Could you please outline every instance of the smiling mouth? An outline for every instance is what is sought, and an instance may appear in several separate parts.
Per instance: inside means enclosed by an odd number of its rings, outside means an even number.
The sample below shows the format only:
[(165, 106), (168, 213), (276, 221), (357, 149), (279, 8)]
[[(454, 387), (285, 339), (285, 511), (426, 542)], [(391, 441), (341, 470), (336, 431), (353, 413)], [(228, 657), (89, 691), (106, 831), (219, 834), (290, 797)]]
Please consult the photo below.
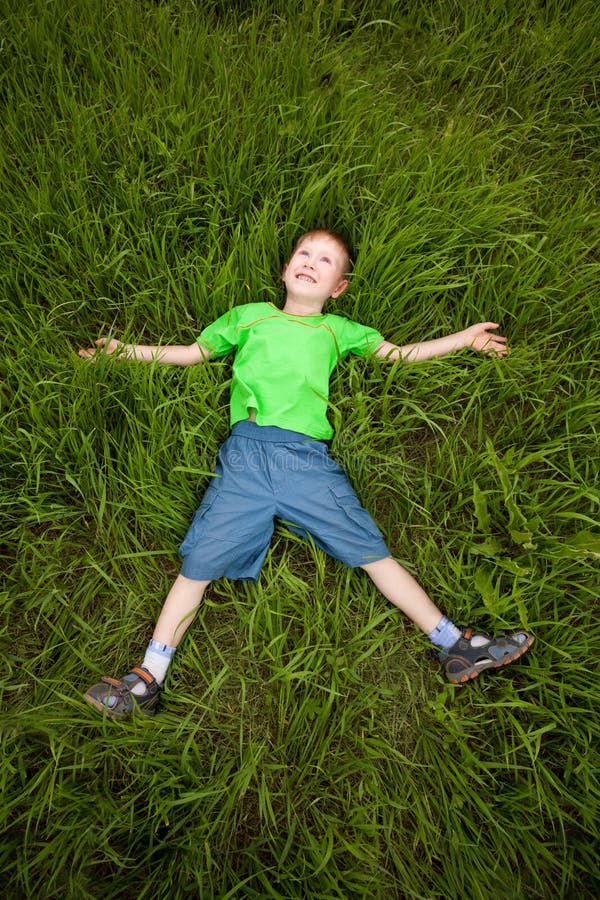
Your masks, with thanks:
[(306, 281), (309, 283), (316, 283), (316, 279), (315, 279), (311, 276), (305, 273), (300, 273), (296, 275), (296, 279)]

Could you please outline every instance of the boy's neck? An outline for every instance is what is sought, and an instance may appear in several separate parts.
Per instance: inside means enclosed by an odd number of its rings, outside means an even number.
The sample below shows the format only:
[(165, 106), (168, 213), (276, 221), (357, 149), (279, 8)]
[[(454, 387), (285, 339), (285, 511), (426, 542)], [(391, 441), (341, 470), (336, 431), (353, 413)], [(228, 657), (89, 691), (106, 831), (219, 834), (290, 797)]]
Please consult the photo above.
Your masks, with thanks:
[(305, 316), (318, 315), (323, 314), (323, 309), (325, 301), (316, 300), (312, 301), (305, 299), (297, 299), (287, 294), (282, 311), (292, 315)]

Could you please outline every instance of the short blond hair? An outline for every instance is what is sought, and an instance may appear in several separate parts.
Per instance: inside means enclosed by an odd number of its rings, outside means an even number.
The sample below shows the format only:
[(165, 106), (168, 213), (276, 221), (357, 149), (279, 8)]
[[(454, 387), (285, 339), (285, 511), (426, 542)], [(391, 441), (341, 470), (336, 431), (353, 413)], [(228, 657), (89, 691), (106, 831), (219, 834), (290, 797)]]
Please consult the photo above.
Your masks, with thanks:
[(320, 236), (326, 236), (335, 242), (344, 255), (345, 259), (344, 271), (350, 272), (353, 264), (352, 255), (352, 251), (348, 241), (337, 231), (325, 227), (312, 229), (302, 234), (296, 241), (293, 249), (294, 253), (305, 239)]

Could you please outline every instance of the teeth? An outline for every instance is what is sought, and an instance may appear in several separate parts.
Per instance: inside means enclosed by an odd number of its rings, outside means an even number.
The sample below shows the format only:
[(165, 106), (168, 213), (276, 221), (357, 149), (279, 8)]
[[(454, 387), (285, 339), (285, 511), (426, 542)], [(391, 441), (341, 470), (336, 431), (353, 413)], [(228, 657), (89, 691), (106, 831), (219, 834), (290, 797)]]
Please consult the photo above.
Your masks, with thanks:
[(300, 274), (296, 276), (298, 280), (299, 279), (310, 282), (311, 283), (315, 283), (315, 279), (310, 276), (304, 274)]

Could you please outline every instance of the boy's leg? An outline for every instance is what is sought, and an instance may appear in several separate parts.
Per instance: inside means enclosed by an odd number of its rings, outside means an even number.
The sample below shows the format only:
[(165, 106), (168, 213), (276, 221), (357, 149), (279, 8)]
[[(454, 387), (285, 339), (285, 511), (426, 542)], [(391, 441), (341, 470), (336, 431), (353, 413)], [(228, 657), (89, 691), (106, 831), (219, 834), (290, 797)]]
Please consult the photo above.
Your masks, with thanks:
[(484, 634), (474, 634), (470, 628), (462, 631), (446, 618), (412, 576), (390, 556), (379, 561), (361, 566), (367, 573), (384, 596), (400, 609), (427, 634), (432, 643), (440, 649), (439, 657), (449, 680), (454, 683), (463, 683), (475, 677), (487, 668), (495, 668), (513, 661), (523, 655), (534, 642), (534, 636), (523, 629), (507, 635), (492, 638)]
[(443, 616), (442, 612), (438, 609), (424, 590), (407, 570), (391, 557), (389, 557), (362, 566), (382, 594), (393, 604), (400, 609), (428, 635), (436, 628)]
[[(171, 660), (180, 641), (195, 617), (205, 590), (210, 582), (191, 579), (180, 574), (174, 583), (164, 603), (142, 663), (142, 668), (150, 673), (161, 687), (165, 679)], [(144, 694), (144, 684), (138, 684), (132, 689), (134, 694), (139, 695)]]
[(176, 648), (181, 640), (187, 629), (194, 619), (202, 599), (204, 592), (210, 581), (199, 581), (188, 578), (180, 574), (173, 584), (165, 601), (155, 627), (153, 635), (153, 639), (158, 642)]
[(107, 678), (92, 687), (84, 694), (84, 698), (93, 706), (113, 717), (120, 718), (132, 712), (134, 705), (149, 716), (155, 713), (162, 685), (175, 650), (195, 616), (209, 581), (196, 581), (179, 574), (168, 594), (158, 619), (142, 664), (120, 679)]

